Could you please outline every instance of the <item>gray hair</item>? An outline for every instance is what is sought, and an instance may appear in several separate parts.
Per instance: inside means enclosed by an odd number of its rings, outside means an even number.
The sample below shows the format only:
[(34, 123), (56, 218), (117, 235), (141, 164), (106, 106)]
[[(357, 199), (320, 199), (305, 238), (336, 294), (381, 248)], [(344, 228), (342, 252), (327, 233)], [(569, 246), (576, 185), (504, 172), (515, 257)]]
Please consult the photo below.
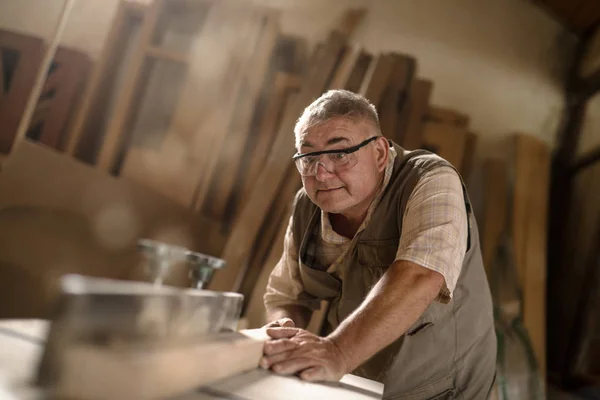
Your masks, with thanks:
[(356, 122), (369, 122), (374, 126), (377, 135), (381, 135), (378, 113), (375, 106), (365, 97), (347, 90), (329, 90), (307, 106), (302, 114), (297, 121), (294, 130), (296, 141), (296, 147), (299, 148), (299, 142), (302, 136), (311, 128), (327, 122), (331, 119), (339, 117), (351, 119)]

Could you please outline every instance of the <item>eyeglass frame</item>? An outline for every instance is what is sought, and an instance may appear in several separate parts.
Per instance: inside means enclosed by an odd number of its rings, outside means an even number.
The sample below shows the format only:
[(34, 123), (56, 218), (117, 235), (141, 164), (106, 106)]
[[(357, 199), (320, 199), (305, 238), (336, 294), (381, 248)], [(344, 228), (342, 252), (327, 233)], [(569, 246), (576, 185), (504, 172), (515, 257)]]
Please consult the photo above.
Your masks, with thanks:
[(306, 153), (296, 153), (292, 158), (294, 161), (298, 159), (303, 158), (307, 156), (316, 156), (324, 154), (331, 154), (338, 153), (351, 154), (375, 140), (384, 136), (374, 136), (369, 138), (362, 142), (357, 145), (342, 149), (335, 149), (318, 151)]
[[(383, 136), (377, 135), (378, 136), (373, 136), (354, 146), (342, 149), (335, 149), (318, 151), (306, 153), (297, 153), (291, 158), (294, 162), (299, 159), (309, 156), (319, 156), (323, 154), (333, 154), (338, 153), (351, 154), (356, 152), (370, 143)], [(390, 147), (392, 146), (391, 141), (387, 140)]]

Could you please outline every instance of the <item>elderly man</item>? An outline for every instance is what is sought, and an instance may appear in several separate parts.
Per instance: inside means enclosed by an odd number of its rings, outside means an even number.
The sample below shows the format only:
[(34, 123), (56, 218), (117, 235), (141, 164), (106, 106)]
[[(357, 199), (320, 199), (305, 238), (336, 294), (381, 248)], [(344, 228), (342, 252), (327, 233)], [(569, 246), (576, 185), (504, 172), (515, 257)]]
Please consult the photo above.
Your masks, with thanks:
[[(294, 158), (304, 186), (296, 196), (285, 240), (283, 255), (270, 276), (264, 300), (268, 318), (267, 332), (272, 339), (265, 344), (261, 366), (282, 374), (297, 374), (305, 380), (338, 380), (348, 372), (385, 383), (384, 398), (421, 399), (484, 399), (488, 397), (495, 377), (496, 345), (491, 297), (482, 262), (476, 223), (464, 185), (457, 171), (444, 159), (423, 150), (407, 151), (382, 136), (375, 107), (363, 97), (347, 91), (328, 91), (306, 108), (295, 127), (297, 153)], [(312, 314), (324, 299), (329, 305), (321, 336), (304, 331)]]

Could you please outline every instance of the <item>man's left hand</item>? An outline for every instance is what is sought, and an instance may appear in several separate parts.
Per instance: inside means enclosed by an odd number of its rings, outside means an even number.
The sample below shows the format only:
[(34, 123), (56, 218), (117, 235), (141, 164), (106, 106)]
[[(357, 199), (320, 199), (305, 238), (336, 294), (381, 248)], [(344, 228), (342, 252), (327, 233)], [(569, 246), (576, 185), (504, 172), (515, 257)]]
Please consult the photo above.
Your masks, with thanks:
[(264, 344), (264, 355), (259, 365), (265, 369), (270, 368), (276, 373), (285, 375), (298, 374), (301, 379), (309, 381), (339, 381), (348, 371), (347, 363), (342, 352), (331, 339), (320, 337), (302, 329), (282, 327), (267, 329), (267, 334), (273, 339)]

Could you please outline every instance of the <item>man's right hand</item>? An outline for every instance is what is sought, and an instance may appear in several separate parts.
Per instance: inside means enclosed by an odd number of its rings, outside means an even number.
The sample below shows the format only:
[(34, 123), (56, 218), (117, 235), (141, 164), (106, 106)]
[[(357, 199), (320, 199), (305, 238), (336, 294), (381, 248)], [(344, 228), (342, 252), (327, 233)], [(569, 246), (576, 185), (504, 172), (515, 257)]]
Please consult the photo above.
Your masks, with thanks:
[(278, 327), (284, 327), (292, 328), (296, 327), (294, 321), (290, 318), (284, 317), (271, 322), (263, 326), (261, 329), (273, 328)]

